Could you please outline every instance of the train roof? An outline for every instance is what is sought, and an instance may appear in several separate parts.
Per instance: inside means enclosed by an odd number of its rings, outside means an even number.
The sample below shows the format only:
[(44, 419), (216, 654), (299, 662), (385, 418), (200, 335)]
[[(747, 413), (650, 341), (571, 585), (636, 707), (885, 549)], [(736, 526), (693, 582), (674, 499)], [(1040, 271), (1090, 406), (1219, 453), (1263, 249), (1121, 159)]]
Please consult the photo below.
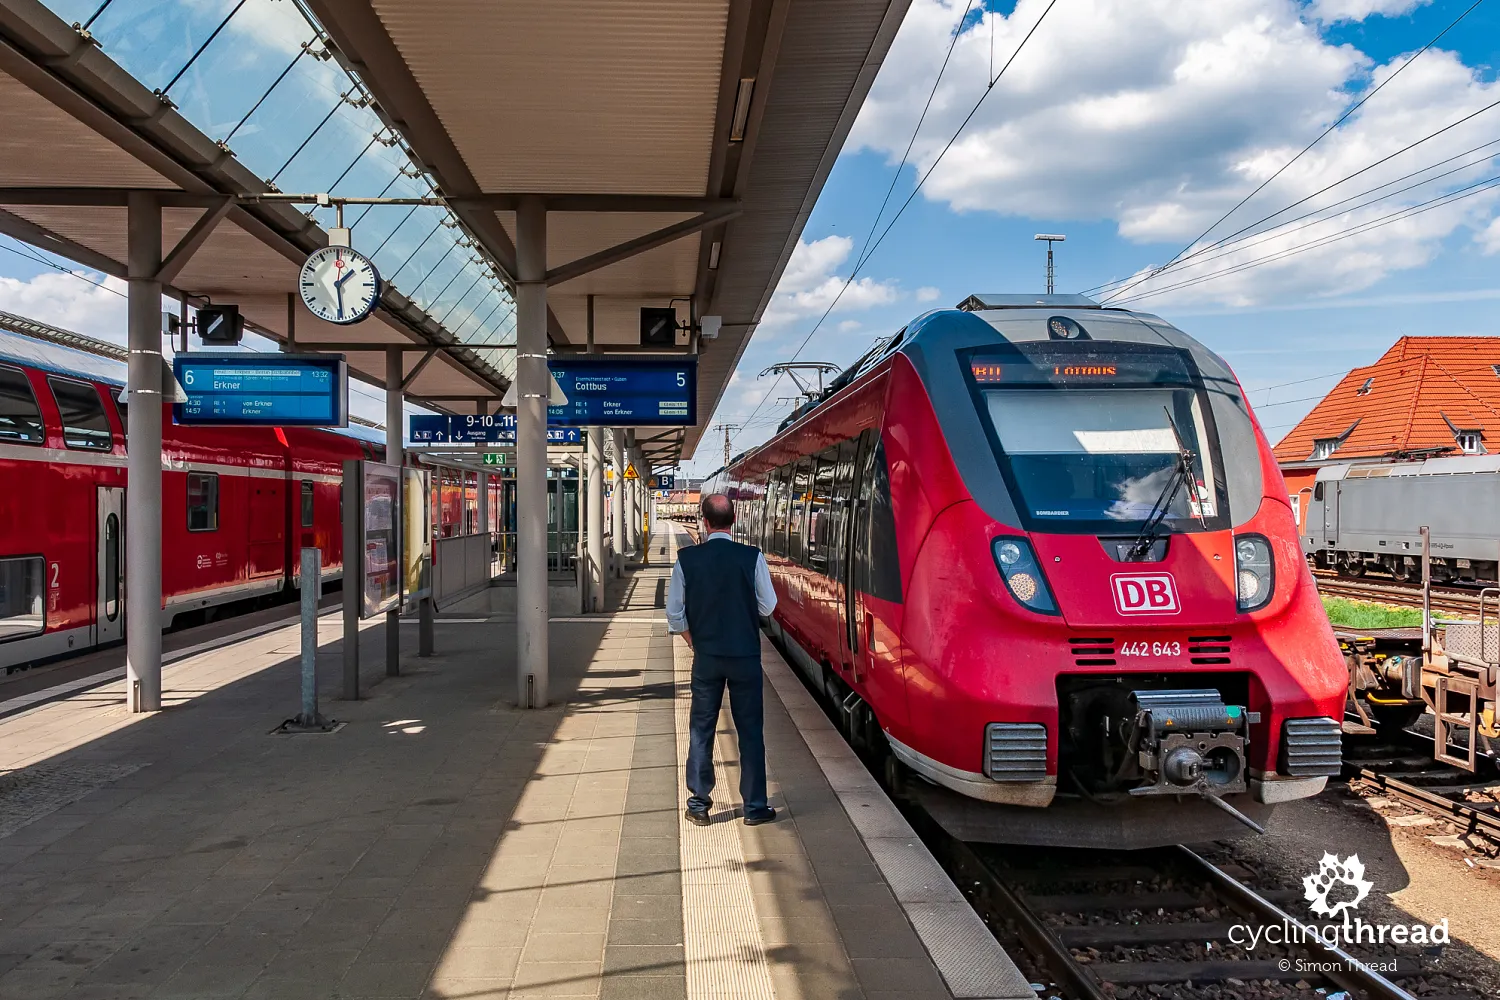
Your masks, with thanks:
[(1334, 481), (1348, 479), (1496, 473), (1500, 471), (1500, 454), (1428, 458), (1424, 460), (1390, 461), (1369, 460), (1327, 465), (1319, 468), (1316, 477), (1317, 481)]
[[(123, 347), (0, 311), (0, 362), (8, 362), (62, 375), (80, 376), (121, 389), (126, 386), (128, 352)], [(352, 422), (346, 428), (331, 427), (322, 429), (373, 444), (384, 445), (386, 435), (381, 431)], [(28, 329), (35, 330), (35, 336), (21, 332)], [(70, 339), (79, 346), (67, 346)]]

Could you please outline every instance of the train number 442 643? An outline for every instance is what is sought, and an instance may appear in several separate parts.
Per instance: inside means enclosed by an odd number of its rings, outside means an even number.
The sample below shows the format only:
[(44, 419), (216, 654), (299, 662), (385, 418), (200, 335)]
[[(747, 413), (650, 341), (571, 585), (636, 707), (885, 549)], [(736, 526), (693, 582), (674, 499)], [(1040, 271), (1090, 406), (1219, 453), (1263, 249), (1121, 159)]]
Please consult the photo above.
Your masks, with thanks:
[(1177, 656), (1181, 654), (1181, 646), (1179, 642), (1150, 642), (1139, 641), (1125, 643), (1120, 647), (1119, 656)]

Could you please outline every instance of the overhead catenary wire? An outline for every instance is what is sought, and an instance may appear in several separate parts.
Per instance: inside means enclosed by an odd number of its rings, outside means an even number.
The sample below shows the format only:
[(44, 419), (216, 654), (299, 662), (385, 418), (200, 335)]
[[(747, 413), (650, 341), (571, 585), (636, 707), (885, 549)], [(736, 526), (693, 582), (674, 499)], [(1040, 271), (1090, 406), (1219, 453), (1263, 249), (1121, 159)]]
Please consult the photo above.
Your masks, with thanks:
[(1373, 220), (1368, 220), (1349, 228), (1267, 256), (1158, 288), (1149, 289), (1118, 299), (1120, 303), (1135, 302), (1275, 261), (1379, 228), (1397, 221), (1483, 193), (1500, 185), (1500, 174), (1485, 179)]
[[(1153, 278), (1191, 265), (1201, 265), (1335, 219), (1336, 215), (1314, 218), (1340, 208), (1357, 199), (1410, 178), (1427, 173), (1438, 167), (1491, 146), (1500, 145), (1500, 138), (1484, 143), (1370, 188), (1243, 238), (1219, 244), (1216, 253), (1180, 261), (1170, 267), (1159, 270)], [(1353, 211), (1370, 206), (1466, 170), (1485, 165), (1494, 155), (1488, 155), (1448, 170), (1427, 176), (1406, 186), (1380, 195), (1346, 210)], [(1128, 281), (1127, 277), (1086, 290), (1085, 294)], [(1303, 225), (1285, 228), (1310, 219)]]
[[(795, 360), (828, 317), (847, 288), (853, 284), (859, 273), (887, 236), (980, 109), (986, 99), (1025, 47), (1058, 1), (1051, 0), (1025, 35), (997, 74), (987, 80), (986, 87), (953, 134), (948, 140), (879, 236), (855, 266), (827, 308), (801, 342), (796, 350), (787, 360)], [(769, 391), (744, 422), (748, 425), (770, 397)], [(963, 19), (958, 24), (961, 33)]]
[[(1450, 31), (1485, 0), (1475, 0), (1435, 36), (1383, 81), (1353, 105), (1302, 149), (1212, 224), (1200, 235), (1180, 249), (1165, 265), (1141, 277), (1140, 281), (1146, 280), (1157, 272), (1170, 266), (1189, 253), (1195, 245), (1205, 238), (1326, 137), (1335, 130), (1355, 112), (1391, 82)], [(1200, 253), (1212, 248), (1215, 244), (1210, 244), (1193, 253)], [(1241, 230), (1231, 236), (1245, 232)]]

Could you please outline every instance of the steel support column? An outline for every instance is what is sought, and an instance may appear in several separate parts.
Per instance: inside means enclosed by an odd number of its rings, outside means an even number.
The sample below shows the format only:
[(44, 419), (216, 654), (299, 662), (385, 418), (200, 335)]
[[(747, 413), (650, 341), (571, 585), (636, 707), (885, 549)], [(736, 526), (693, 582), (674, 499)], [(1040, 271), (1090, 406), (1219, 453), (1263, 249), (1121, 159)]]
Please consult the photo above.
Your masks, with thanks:
[(547, 364), (546, 235), (546, 208), (540, 197), (528, 196), (518, 204), (516, 228), (517, 264), (516, 280), (517, 398), (516, 470), (517, 546), (517, 702), (521, 708), (540, 708), (548, 703), (547, 458), (546, 426), (550, 379)]
[[(386, 441), (385, 462), (400, 469), (404, 467), (404, 446), (402, 428), (404, 421), (402, 383), (404, 375), (403, 354), (399, 349), (387, 349), (386, 354), (386, 415), (385, 419)], [(400, 676), (400, 607), (386, 612), (386, 676)], [(394, 555), (400, 565), (400, 572), (404, 574), (404, 559), (399, 551)], [(398, 485), (398, 489), (404, 493), (404, 485)]]
[(625, 437), (623, 429), (613, 428), (611, 433), (614, 462), (614, 473), (611, 494), (611, 523), (612, 545), (611, 572), (617, 578), (623, 575), (626, 553), (624, 499), (626, 493), (624, 473), (627, 464), (625, 458)]
[(132, 191), (127, 202), (128, 342), (128, 442), (126, 512), (126, 577), (127, 705), (132, 713), (157, 711), (161, 708), (162, 626), (162, 436), (163, 404), (161, 331), (162, 285), (156, 278), (162, 264), (162, 229), (160, 205), (150, 193)]
[[(624, 479), (623, 484), (625, 531), (622, 541), (624, 551), (631, 554), (638, 554), (639, 534), (638, 525), (639, 513), (636, 486), (637, 480)], [(625, 445), (623, 455), (623, 464), (626, 469), (633, 468), (636, 460), (635, 431), (626, 429), (624, 436)]]
[(603, 427), (588, 427), (587, 432), (587, 456), (585, 472), (587, 495), (586, 501), (587, 519), (586, 527), (587, 563), (585, 607), (590, 611), (599, 612), (603, 610), (605, 580), (603, 534)]

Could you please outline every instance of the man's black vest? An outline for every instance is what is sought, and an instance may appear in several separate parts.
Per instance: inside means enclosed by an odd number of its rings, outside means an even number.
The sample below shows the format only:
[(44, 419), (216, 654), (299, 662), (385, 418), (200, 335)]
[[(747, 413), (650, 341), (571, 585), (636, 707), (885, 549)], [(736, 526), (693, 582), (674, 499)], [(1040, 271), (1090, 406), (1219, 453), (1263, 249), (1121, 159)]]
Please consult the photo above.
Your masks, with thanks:
[(681, 549), (677, 557), (684, 576), (686, 617), (696, 653), (722, 657), (760, 657), (759, 615), (755, 592), (755, 573), (760, 552), (757, 548), (721, 538), (712, 538), (702, 543)]

